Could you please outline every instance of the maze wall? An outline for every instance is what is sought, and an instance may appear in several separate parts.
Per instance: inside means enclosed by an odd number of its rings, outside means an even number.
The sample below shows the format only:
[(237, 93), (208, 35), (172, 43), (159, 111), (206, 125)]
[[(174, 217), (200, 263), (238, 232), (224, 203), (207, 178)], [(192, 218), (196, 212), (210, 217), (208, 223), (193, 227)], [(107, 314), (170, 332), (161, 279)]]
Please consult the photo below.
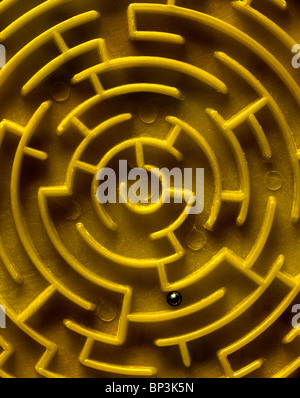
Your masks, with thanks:
[[(1, 0), (0, 5), (0, 42), (5, 46), (7, 63), (0, 71), (0, 301), (6, 312), (6, 328), (0, 329), (0, 377), (230, 377), (298, 377), (300, 363), (300, 329), (292, 328), (293, 306), (300, 303), (300, 129), (300, 70), (292, 67), (292, 49), (300, 40), (300, 5), (298, 0), (176, 0), (138, 1), (134, 3), (127, 0)], [(117, 168), (119, 159), (128, 159), (128, 169), (139, 167), (149, 171), (154, 167), (205, 168), (205, 211), (196, 215), (188, 215), (184, 204), (161, 202), (147, 206), (131, 204), (99, 204), (96, 198), (98, 169), (104, 167)], [(171, 307), (166, 298), (174, 290), (181, 295), (182, 301)]]

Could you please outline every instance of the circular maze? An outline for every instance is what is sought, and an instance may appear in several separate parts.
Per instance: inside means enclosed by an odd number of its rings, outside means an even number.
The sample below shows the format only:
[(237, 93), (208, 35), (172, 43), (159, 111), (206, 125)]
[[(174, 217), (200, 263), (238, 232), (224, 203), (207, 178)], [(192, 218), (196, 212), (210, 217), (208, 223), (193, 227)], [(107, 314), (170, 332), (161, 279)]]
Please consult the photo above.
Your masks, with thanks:
[[(298, 0), (257, 0), (223, 1), (162, 0), (156, 2), (53, 0), (3, 0), (0, 4), (0, 39), (6, 50), (7, 64), (0, 71), (0, 163), (1, 167), (0, 226), (0, 301), (7, 315), (5, 328), (0, 329), (0, 377), (7, 377), (147, 377), (299, 377), (300, 355), (299, 328), (292, 328), (293, 306), (299, 303), (300, 148), (300, 74), (292, 65), (292, 49), (300, 39), (298, 24), (300, 8)], [(119, 160), (127, 160), (125, 174), (138, 166), (149, 173), (152, 168), (204, 169), (204, 201), (202, 214), (189, 214), (186, 210), (190, 203), (178, 203), (177, 197), (188, 193), (170, 188), (171, 203), (158, 202), (147, 205), (132, 203), (98, 203), (96, 193), (99, 185), (98, 170), (107, 166), (117, 170)], [(124, 200), (126, 186), (119, 184), (116, 190)]]

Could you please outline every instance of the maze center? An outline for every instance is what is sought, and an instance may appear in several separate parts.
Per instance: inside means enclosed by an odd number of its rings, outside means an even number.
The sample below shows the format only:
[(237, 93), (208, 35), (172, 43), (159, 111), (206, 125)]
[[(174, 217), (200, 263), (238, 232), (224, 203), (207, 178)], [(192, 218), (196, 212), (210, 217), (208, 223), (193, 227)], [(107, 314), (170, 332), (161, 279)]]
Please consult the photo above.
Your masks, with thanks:
[[(298, 0), (247, 0), (242, 1), (148, 0), (132, 2), (128, 0), (1, 0), (0, 5), (0, 41), (6, 52), (0, 54), (0, 68), (5, 58), (6, 66), (0, 69), (0, 307), (5, 309), (5, 328), (0, 324), (0, 377), (71, 377), (108, 378), (123, 377), (270, 378), (299, 377), (300, 355), (299, 328), (293, 326), (294, 309), (300, 299), (300, 165), (300, 69), (293, 67), (294, 47), (300, 40), (300, 4)], [(163, 203), (164, 183), (160, 175), (155, 177), (159, 186), (158, 200), (152, 204), (151, 170), (163, 168), (193, 171), (192, 191), (170, 188), (170, 203)], [(116, 172), (116, 203), (100, 203), (97, 195), (100, 185), (98, 171), (109, 167)], [(127, 198), (135, 182), (127, 178), (134, 168), (143, 169), (148, 177), (148, 193), (140, 204), (141, 190)], [(204, 211), (189, 214), (191, 193), (199, 191), (201, 174), (195, 170), (204, 170)], [(185, 201), (175, 201), (185, 193)]]

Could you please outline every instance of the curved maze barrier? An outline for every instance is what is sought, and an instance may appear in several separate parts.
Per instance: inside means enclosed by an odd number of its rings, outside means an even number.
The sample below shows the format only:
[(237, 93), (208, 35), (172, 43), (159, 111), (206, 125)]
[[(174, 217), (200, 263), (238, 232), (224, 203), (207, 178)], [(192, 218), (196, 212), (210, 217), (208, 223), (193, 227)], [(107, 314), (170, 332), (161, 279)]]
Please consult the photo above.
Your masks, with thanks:
[[(154, 2), (54, 0), (3, 0), (0, 4), (0, 41), (6, 50), (7, 64), (0, 71), (0, 187), (0, 303), (6, 310), (6, 328), (0, 329), (0, 377), (116, 377), (120, 376), (181, 377), (298, 377), (300, 364), (299, 329), (292, 328), (292, 307), (300, 302), (299, 227), (300, 219), (300, 111), (300, 71), (292, 68), (292, 47), (300, 41), (298, 0), (254, 0), (197, 2), (190, 0), (163, 0)], [(99, 184), (96, 177), (99, 167), (116, 166), (119, 159), (128, 159), (129, 168), (174, 167), (205, 168), (205, 205), (202, 214), (187, 215), (183, 204), (159, 203), (148, 208), (129, 204), (98, 204), (95, 193)], [(171, 307), (165, 298), (172, 291), (179, 291), (183, 302)]]

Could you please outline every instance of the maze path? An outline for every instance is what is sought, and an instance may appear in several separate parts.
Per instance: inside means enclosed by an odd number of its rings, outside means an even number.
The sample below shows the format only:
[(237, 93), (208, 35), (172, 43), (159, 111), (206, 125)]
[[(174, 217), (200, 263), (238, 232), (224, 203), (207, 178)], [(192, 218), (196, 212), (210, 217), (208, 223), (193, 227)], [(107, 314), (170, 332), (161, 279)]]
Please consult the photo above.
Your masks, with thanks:
[[(197, 355), (192, 348), (219, 332), (221, 336), (221, 346), (213, 346), (218, 365), (211, 369), (211, 375), (223, 373), (223, 377), (244, 377), (253, 374), (264, 375), (265, 355), (236, 368), (230, 357), (249, 351), (252, 343), (261, 340), (289, 309), (299, 293), (299, 271), (291, 266), (289, 244), (279, 239), (278, 247), (270, 250), (283, 208), (288, 210), (287, 222), (297, 225), (299, 217), (299, 153), (297, 135), (273, 94), (247, 65), (234, 59), (234, 53), (217, 51), (215, 44), (211, 50), (219, 64), (239, 78), (257, 99), (235, 101), (235, 107), (225, 107), (226, 97), (232, 100), (236, 87), (226, 74), (211, 63), (192, 57), (188, 61), (173, 59), (174, 48), (189, 48), (190, 35), (140, 29), (137, 18), (145, 15), (151, 23), (152, 18), (163, 16), (171, 23), (176, 18), (214, 31), (237, 42), (267, 65), (289, 92), (295, 107), (300, 105), (299, 85), (290, 72), (264, 44), (255, 40), (227, 21), (201, 11), (181, 7), (180, 1), (170, 0), (163, 4), (127, 3), (128, 40), (166, 46), (166, 55), (136, 53), (134, 47), (129, 47), (133, 54), (112, 58), (108, 55), (106, 33), (100, 27), (96, 37), (69, 47), (67, 38), (72, 30), (102, 17), (101, 4), (93, 10), (79, 10), (74, 0), (74, 15), (40, 34), (12, 56), (5, 68), (0, 71), (0, 87), (14, 78), (26, 60), (46, 44), (53, 43), (60, 54), (38, 70), (27, 75), (19, 93), (34, 112), (29, 118), (5, 116), (6, 106), (0, 126), (0, 141), (3, 152), (8, 135), (19, 139), (8, 184), (1, 183), (10, 196), (11, 213), (20, 243), (34, 267), (45, 280), (46, 285), (30, 297), (20, 311), (15, 308), (4, 284), (0, 283), (1, 302), (7, 309), (8, 319), (45, 350), (34, 368), (38, 374), (47, 377), (62, 377), (61, 372), (53, 371), (52, 359), (66, 348), (60, 345), (60, 334), (56, 333), (54, 339), (31, 325), (57, 300), (66, 299), (72, 307), (62, 308), (63, 314), (58, 322), (70, 339), (73, 333), (86, 337), (83, 347), (77, 344), (78, 362), (88, 371), (97, 370), (102, 375), (151, 376), (165, 374), (158, 359), (164, 356), (163, 347), (177, 346), (182, 363), (174, 361), (182, 373), (197, 368)], [(130, 250), (119, 250), (124, 219), (95, 201), (96, 175), (101, 166), (106, 166), (124, 151), (131, 150), (137, 166), (146, 169), (152, 166), (149, 148), (155, 148), (155, 154), (162, 152), (180, 164), (191, 161), (193, 150), (210, 171), (210, 200), (205, 216), (192, 221), (186, 212), (190, 202), (172, 220), (148, 230), (146, 236), (153, 248), (171, 248), (174, 254), (142, 255), (143, 242)], [(54, 185), (46, 179), (41, 183), (35, 199), (40, 213), (40, 222), (50, 242), (46, 251), (30, 235), (30, 223), (22, 207), (21, 177), (27, 158), (51, 165), (55, 158), (54, 149), (67, 144), (68, 137), (74, 138), (74, 146), (66, 170), (58, 168), (61, 184)], [(262, 171), (268, 165), (278, 164), (278, 149), (274, 142), (274, 135), (266, 125), (263, 112), (268, 112), (276, 126), (276, 134), (287, 157), (283, 170), (289, 169), (292, 190), (271, 194), (258, 189), (252, 158), (254, 152)], [(96, 52), (100, 63), (93, 66), (84, 61), (82, 71), (75, 74), (70, 70), (67, 83), (72, 87), (70, 103), (60, 108), (47, 98), (32, 106), (38, 93), (50, 85), (58, 70), (91, 52)], [(20, 30), (53, 12), (68, 1), (48, 0), (26, 11), (2, 30), (0, 40), (5, 42), (17, 37)], [(291, 35), (254, 8), (251, 1), (234, 1), (233, 12), (244, 14), (269, 32), (290, 50), (295, 43)], [(233, 327), (270, 293), (272, 286), (280, 282), (287, 292), (259, 323), (252, 319), (245, 334)], [(3, 232), (0, 242), (0, 255), (6, 278), (16, 286), (28, 286), (28, 277), (20, 260), (8, 246)], [(69, 269), (83, 281), (83, 287), (78, 289), (50, 269), (47, 259), (47, 250), (55, 251)], [(57, 224), (53, 217), (52, 204), (67, 199), (78, 200), (81, 214), (69, 217), (70, 223)], [(157, 350), (157, 357), (131, 356), (128, 341), (134, 334), (143, 335), (143, 324), (151, 326), (145, 336), (146, 347)], [(151, 115), (148, 131), (137, 117), (138, 98), (165, 102), (165, 108), (157, 104), (159, 117)], [(226, 279), (217, 287), (218, 274), (224, 275), (225, 265), (246, 281), (244, 295), (231, 302), (232, 286)], [(76, 185), (79, 176), (86, 180), (93, 179), (88, 198), (101, 225), (96, 228), (91, 217), (86, 216), (86, 202), (81, 204)], [(198, 252), (191, 248), (185, 239), (187, 224), (196, 222), (192, 229), (196, 232), (200, 221), (206, 241), (205, 250)], [(5, 367), (18, 348), (0, 334), (0, 377), (12, 377)], [(200, 101), (195, 107), (197, 116), (191, 118), (190, 97), (194, 95), (187, 85), (167, 82), (169, 73), (193, 81)], [(124, 208), (131, 216), (156, 217), (159, 211), (168, 212), (161, 203), (145, 209), (128, 203)], [(178, 289), (187, 298), (178, 309), (165, 307), (159, 300), (159, 295)], [(52, 119), (51, 132), (57, 141), (53, 148), (44, 136), (44, 150), (34, 149), (36, 131), (41, 127), (48, 131), (46, 120)], [(272, 377), (289, 377), (299, 368), (299, 358), (290, 358), (286, 364), (272, 373)], [(287, 326), (281, 335), (281, 345), (297, 344), (298, 331)], [(101, 299), (108, 305), (113, 294), (119, 297), (119, 306), (114, 315), (101, 313)], [(234, 177), (229, 185), (227, 175), (228, 159), (220, 157), (218, 146), (222, 141), (229, 156)], [(251, 225), (256, 226), (249, 236), (247, 248), (234, 246), (234, 240), (248, 234)], [(142, 294), (149, 295), (147, 283), (155, 285), (154, 305), (146, 305)], [(85, 298), (85, 286), (94, 286), (98, 289), (93, 302)], [(4, 0), (0, 6), (0, 14), (7, 13), (18, 1)], [(226, 226), (223, 220), (226, 205), (233, 205), (235, 212)], [(124, 77), (107, 90), (105, 83), (111, 74)], [(146, 78), (149, 70), (165, 78), (166, 84)], [(249, 131), (253, 144), (252, 153), (242, 134), (245, 129)], [(270, 0), (273, 5), (284, 11), (287, 7), (286, 1)], [(119, 347), (120, 356), (107, 357), (108, 348)], [(93, 152), (97, 148), (103, 149), (102, 157), (95, 162)], [(148, 223), (140, 222), (140, 242)], [(137, 77), (137, 82), (125, 81), (132, 74)], [(130, 135), (136, 125), (142, 134)], [(96, 93), (92, 97), (86, 96), (87, 88)], [(125, 136), (116, 133), (123, 126)], [(119, 186), (125, 199), (125, 186)], [(218, 313), (216, 305), (227, 310)], [(173, 197), (183, 194), (172, 190)], [(80, 137), (71, 136), (75, 131), (79, 132)], [(227, 232), (232, 241), (224, 239)], [(206, 321), (208, 310), (213, 313)], [(91, 117), (95, 127), (87, 122)], [(88, 312), (91, 318), (81, 317)], [(133, 230), (128, 226), (128, 237)], [(109, 105), (112, 111), (105, 115)]]
[(44, 32), (38, 36), (26, 45), (8, 61), (5, 68), (1, 70), (0, 83), (1, 85), (5, 81), (20, 64), (34, 52), (46, 43), (51, 40), (55, 40), (59, 50), (66, 50), (64, 43), (61, 38), (61, 34), (76, 27), (93, 20), (99, 18), (99, 14), (95, 11), (91, 11), (81, 14), (80, 14), (60, 23), (57, 25)]

